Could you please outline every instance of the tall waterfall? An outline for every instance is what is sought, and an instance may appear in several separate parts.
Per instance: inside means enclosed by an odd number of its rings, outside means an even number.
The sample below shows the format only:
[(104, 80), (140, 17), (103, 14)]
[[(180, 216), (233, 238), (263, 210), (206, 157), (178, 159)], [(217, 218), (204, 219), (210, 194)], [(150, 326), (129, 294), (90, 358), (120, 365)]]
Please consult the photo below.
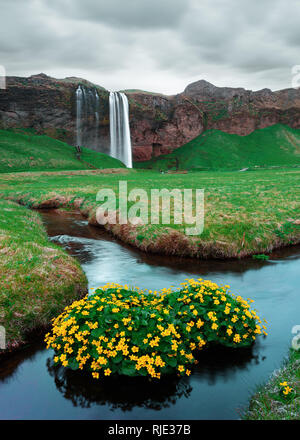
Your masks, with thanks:
[(127, 98), (125, 94), (120, 92), (111, 92), (109, 97), (110, 111), (110, 155), (122, 161), (128, 168), (132, 168), (132, 153), (129, 122), (129, 107)]

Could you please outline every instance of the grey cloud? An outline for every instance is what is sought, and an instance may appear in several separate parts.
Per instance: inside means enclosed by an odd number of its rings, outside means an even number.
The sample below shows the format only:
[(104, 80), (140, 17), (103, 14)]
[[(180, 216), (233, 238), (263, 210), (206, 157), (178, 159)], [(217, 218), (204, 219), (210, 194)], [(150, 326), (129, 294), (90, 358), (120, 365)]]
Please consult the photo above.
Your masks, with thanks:
[(4, 64), (10, 74), (25, 75), (43, 71), (58, 77), (74, 75), (83, 76), (109, 89), (140, 88), (169, 93), (181, 91), (188, 83), (203, 78), (219, 85), (238, 86), (255, 89), (267, 87), (276, 89), (290, 86), (292, 65), (300, 63), (298, 45), (300, 41), (299, 19), (300, 7), (298, 0), (252, 0), (144, 0), (25, 0), (0, 0), (0, 64)]
[(300, 20), (300, 5), (299, 1), (295, 0), (289, 0), (289, 2), (279, 2), (277, 6), (274, 10), (272, 14), (272, 21), (270, 25), (269, 29), (271, 33), (279, 38), (289, 46), (298, 46), (299, 50), (300, 42), (300, 28), (299, 24)]
[(71, 0), (47, 0), (48, 7), (54, 10), (63, 11), (66, 16), (82, 20), (88, 20), (111, 25), (117, 27), (130, 27), (143, 29), (148, 28), (167, 28), (176, 26), (181, 20), (189, 6), (190, 0), (96, 0)]

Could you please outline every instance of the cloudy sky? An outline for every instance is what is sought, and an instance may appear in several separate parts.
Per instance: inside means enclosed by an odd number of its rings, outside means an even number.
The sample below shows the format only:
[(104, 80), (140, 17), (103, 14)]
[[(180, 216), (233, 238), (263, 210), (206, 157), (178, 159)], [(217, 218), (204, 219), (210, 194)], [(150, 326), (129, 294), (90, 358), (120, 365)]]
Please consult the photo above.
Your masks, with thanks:
[(7, 75), (26, 76), (42, 72), (55, 77), (78, 76), (94, 82), (110, 90), (116, 90), (136, 88), (170, 94), (182, 91), (186, 85), (199, 79), (204, 79), (218, 86), (244, 87), (255, 90), (267, 87), (275, 90), (292, 86), (292, 67), (300, 64), (300, 0), (102, 0), (0, 0), (0, 65), (5, 66)]

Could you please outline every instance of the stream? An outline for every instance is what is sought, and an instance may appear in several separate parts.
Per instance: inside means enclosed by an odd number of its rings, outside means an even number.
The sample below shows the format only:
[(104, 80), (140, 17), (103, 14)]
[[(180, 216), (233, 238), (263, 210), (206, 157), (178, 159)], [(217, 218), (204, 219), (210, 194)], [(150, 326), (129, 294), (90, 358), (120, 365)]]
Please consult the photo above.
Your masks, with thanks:
[(267, 320), (268, 337), (259, 337), (253, 348), (240, 350), (218, 349), (203, 351), (199, 357), (199, 363), (189, 378), (168, 377), (151, 383), (147, 378), (110, 377), (96, 381), (83, 373), (55, 367), (52, 360), (53, 350), (46, 350), (43, 343), (36, 343), (1, 362), (0, 379), (0, 419), (143, 419), (238, 419), (257, 386), (266, 381), (273, 371), (279, 368), (291, 345), (293, 326), (300, 325), (300, 245), (273, 252), (269, 261), (251, 259), (226, 261), (201, 261), (144, 254), (121, 243), (100, 229), (89, 225), (79, 214), (73, 213), (58, 214), (54, 211), (41, 211), (50, 239), (65, 248), (68, 252), (79, 260), (88, 278), (89, 288), (100, 286), (108, 282), (116, 282), (154, 290), (172, 286), (176, 287), (187, 278), (205, 278), (220, 284), (229, 284), (233, 293), (252, 299), (259, 315)]

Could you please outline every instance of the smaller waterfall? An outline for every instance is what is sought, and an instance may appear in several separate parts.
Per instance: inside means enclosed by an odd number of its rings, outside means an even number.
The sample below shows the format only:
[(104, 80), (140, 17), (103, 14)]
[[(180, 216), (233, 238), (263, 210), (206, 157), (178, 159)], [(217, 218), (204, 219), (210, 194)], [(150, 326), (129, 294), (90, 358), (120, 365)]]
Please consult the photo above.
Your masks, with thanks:
[(100, 101), (99, 96), (96, 89), (95, 90), (95, 144), (98, 145), (99, 124), (99, 113)]
[(128, 168), (132, 168), (132, 153), (129, 122), (129, 106), (127, 98), (125, 94), (120, 92), (111, 92), (109, 97), (110, 119), (110, 155), (122, 161)]
[(83, 99), (83, 92), (81, 86), (79, 85), (76, 91), (76, 146), (82, 146), (82, 119)]
[(82, 85), (78, 85), (76, 92), (76, 146), (87, 146), (93, 149), (99, 150), (99, 146), (100, 108), (100, 97), (95, 87), (92, 89)]

